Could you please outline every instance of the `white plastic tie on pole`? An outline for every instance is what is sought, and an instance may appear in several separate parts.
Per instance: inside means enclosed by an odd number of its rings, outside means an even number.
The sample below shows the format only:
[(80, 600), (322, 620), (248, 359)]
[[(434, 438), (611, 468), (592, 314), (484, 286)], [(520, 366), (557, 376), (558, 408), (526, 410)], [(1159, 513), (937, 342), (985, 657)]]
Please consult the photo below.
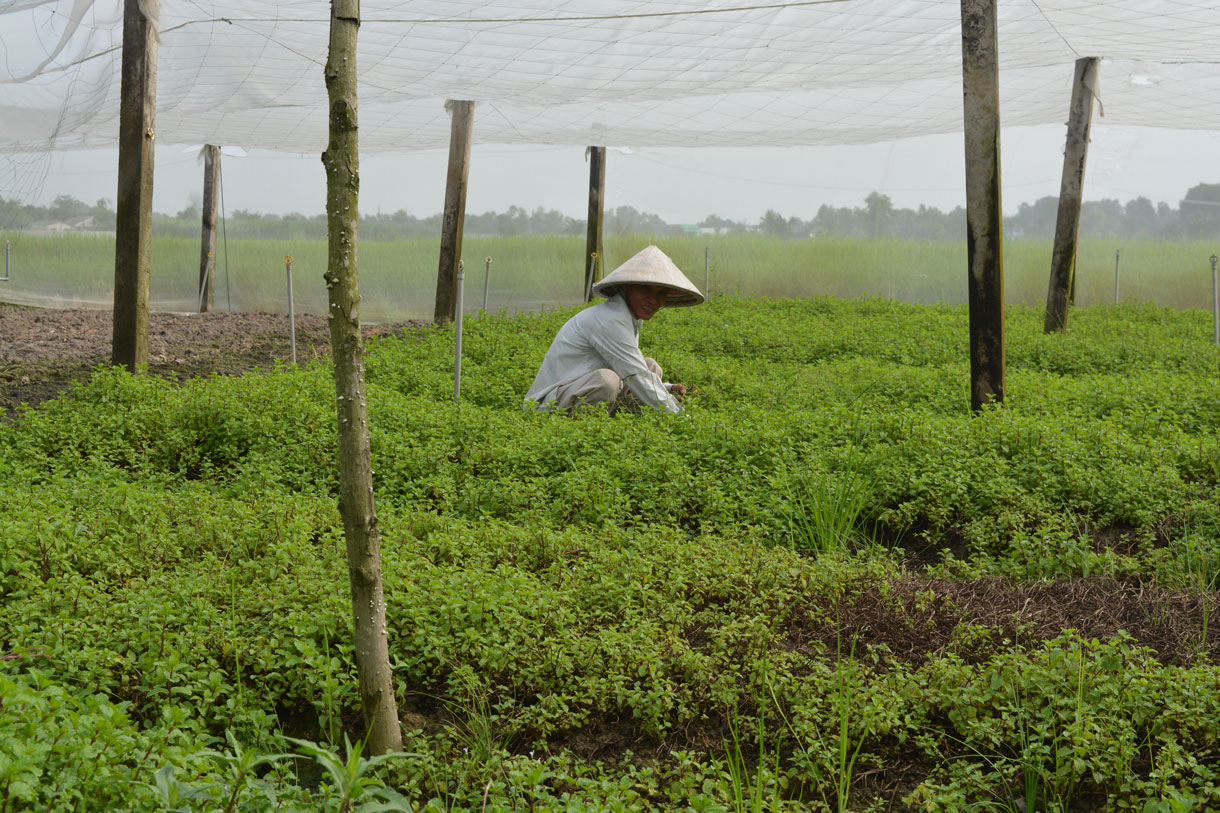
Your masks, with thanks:
[(1100, 94), (1099, 60), (1093, 59), (1087, 65), (1082, 79), (1082, 83), (1090, 92), (1097, 103), (1099, 116), (1104, 117), (1104, 108)]

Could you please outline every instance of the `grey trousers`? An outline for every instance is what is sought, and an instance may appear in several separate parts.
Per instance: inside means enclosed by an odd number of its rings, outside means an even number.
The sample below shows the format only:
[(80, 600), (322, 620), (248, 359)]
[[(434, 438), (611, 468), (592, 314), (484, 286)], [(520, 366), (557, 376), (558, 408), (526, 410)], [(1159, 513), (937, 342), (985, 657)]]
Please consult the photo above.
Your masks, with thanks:
[[(555, 403), (558, 408), (569, 408), (586, 404), (609, 403), (612, 411), (620, 406), (627, 406), (635, 403), (635, 398), (618, 374), (609, 369), (599, 369), (559, 386), (555, 392)], [(659, 377), (663, 377), (663, 371), (659, 364), (651, 357), (645, 357), (644, 361), (648, 369)]]

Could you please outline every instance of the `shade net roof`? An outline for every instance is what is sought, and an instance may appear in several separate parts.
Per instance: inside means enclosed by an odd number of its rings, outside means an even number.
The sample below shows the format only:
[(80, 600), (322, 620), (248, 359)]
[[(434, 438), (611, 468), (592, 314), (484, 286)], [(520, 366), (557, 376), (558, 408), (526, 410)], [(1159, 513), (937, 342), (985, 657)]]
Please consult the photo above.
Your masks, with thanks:
[[(360, 148), (365, 152), (447, 147), (450, 128), (445, 99), (475, 100), (475, 143), (645, 146), (731, 146), (859, 144), (962, 130), (960, 0), (813, 0), (783, 4), (742, 0), (411, 0), (363, 0), (358, 45)], [(1100, 58), (1097, 89), (1107, 123), (1220, 131), (1220, 4), (1213, 0), (999, 0), (1001, 122), (1006, 126), (1064, 122), (1076, 59)], [(321, 151), (327, 142), (327, 99), (323, 76), (329, 38), (329, 4), (320, 0), (226, 0), (222, 2), (162, 0), (159, 23), (156, 129), (158, 144), (216, 144), (297, 152)], [(118, 0), (0, 0), (0, 152), (112, 147), (118, 138), (123, 3)]]

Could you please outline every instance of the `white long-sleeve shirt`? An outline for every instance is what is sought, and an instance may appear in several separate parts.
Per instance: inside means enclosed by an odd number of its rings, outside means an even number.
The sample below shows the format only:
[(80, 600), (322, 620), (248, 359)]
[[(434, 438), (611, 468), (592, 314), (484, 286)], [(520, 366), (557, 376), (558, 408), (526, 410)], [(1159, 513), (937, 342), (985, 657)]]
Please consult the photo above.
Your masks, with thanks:
[(683, 410), (659, 376), (649, 370), (638, 344), (639, 320), (634, 318), (622, 296), (616, 295), (595, 306), (582, 310), (566, 322), (556, 335), (525, 398), (527, 406), (531, 404), (543, 405), (555, 398), (555, 392), (560, 386), (600, 369), (610, 369), (620, 377), (640, 403), (659, 410), (675, 413)]

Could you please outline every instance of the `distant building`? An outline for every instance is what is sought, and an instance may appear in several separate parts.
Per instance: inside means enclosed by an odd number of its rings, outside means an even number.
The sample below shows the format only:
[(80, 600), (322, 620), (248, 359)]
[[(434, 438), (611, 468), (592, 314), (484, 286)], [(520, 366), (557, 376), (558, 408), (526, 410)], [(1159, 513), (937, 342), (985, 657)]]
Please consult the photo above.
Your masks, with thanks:
[(63, 220), (50, 220), (38, 221), (31, 224), (28, 230), (32, 232), (43, 234), (60, 235), (72, 232), (89, 231), (93, 229), (95, 222), (94, 215), (80, 215)]
[(57, 221), (45, 220), (35, 222), (30, 225), (29, 230), (35, 232), (46, 234), (65, 234), (73, 229), (66, 221)]

